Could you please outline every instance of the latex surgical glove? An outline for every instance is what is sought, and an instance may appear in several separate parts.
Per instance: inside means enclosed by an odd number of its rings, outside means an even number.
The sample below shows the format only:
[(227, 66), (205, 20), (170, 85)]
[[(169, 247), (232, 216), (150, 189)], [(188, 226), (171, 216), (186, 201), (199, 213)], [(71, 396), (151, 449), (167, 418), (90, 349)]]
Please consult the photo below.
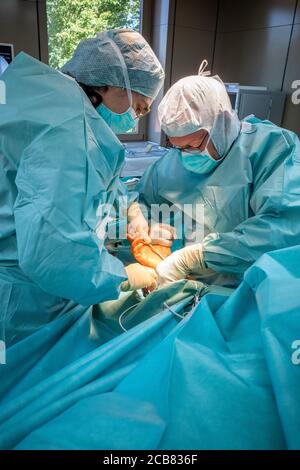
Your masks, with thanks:
[(146, 243), (151, 243), (151, 239), (149, 236), (149, 228), (148, 223), (143, 215), (139, 205), (136, 201), (129, 208), (127, 213), (128, 221), (127, 230), (127, 234), (129, 239), (133, 240), (140, 237), (144, 239)]
[(121, 285), (121, 290), (124, 291), (141, 289), (146, 288), (150, 291), (156, 290), (157, 284), (157, 275), (154, 269), (140, 265), (139, 263), (134, 263), (124, 267), (129, 280), (123, 282)]
[(186, 278), (191, 273), (195, 274), (199, 273), (206, 268), (203, 256), (202, 248), (202, 244), (194, 244), (196, 245), (191, 245), (174, 252), (157, 266), (156, 271), (158, 275), (158, 282), (159, 286), (165, 286), (178, 280)]
[(151, 239), (151, 243), (155, 245), (160, 245), (170, 247), (172, 246), (173, 242), (176, 237), (176, 232), (175, 228), (169, 225), (156, 223), (156, 224), (151, 225), (149, 235)]

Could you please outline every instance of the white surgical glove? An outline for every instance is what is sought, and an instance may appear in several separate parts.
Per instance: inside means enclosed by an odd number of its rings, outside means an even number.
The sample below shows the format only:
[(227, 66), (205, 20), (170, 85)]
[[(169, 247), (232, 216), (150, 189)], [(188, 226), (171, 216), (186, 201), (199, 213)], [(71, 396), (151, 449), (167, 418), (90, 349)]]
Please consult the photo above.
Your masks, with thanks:
[(174, 252), (157, 266), (156, 271), (158, 275), (158, 282), (159, 286), (165, 286), (178, 280), (186, 278), (190, 273), (197, 274), (206, 268), (203, 256), (202, 248), (202, 244), (194, 244), (181, 249)]
[(135, 239), (141, 237), (145, 239), (146, 243), (151, 243), (151, 239), (149, 236), (149, 227), (147, 222), (142, 212), (138, 203), (134, 202), (129, 208), (127, 214), (128, 219), (127, 232), (128, 236), (132, 239)]
[(140, 265), (139, 263), (133, 263), (125, 267), (126, 275), (127, 273), (128, 280), (123, 282), (121, 285), (121, 290), (124, 291), (141, 289), (146, 288), (150, 291), (155, 290), (157, 286), (157, 275), (154, 269)]
[(149, 234), (149, 235), (151, 239), (151, 243), (154, 244), (171, 247), (175, 237), (176, 239), (176, 232), (175, 228), (169, 225), (165, 224), (162, 224), (156, 223), (152, 225), (151, 226)]

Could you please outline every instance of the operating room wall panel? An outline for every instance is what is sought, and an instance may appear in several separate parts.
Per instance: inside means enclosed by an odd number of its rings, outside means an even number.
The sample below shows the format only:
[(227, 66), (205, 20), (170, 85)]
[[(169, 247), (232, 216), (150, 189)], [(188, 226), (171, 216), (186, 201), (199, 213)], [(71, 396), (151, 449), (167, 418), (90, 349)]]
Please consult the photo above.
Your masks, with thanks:
[(300, 24), (300, 1), (298, 0), (297, 10), (295, 19), (295, 23)]
[(39, 29), (40, 51), (40, 60), (45, 63), (48, 64), (49, 58), (48, 41), (47, 18), (46, 0), (38, 0), (38, 9)]
[(167, 41), (168, 29), (168, 25), (158, 25), (153, 28), (154, 33), (153, 35), (152, 46), (155, 52), (159, 58), (160, 62), (165, 66), (166, 62), (167, 52), (165, 45), (166, 41)]
[(220, 5), (218, 27), (218, 31), (223, 32), (227, 32), (274, 27), (292, 24), (296, 4), (296, 0), (254, 0), (247, 2), (241, 2), (241, 0), (221, 0)]
[(37, 9), (35, 1), (21, 0), (0, 0), (0, 42), (8, 43), (12, 43), (14, 46), (15, 55), (22, 51), (26, 52), (34, 57), (39, 58), (39, 39), (38, 30)]
[(176, 0), (155, 0), (152, 4), (152, 8), (154, 5), (154, 23), (152, 31), (152, 46), (164, 69), (166, 77), (163, 88), (158, 95), (152, 106), (147, 125), (147, 138), (152, 141), (164, 145), (165, 143), (165, 137), (162, 135), (158, 119), (158, 106), (164, 94), (170, 86), (171, 78), (171, 69), (173, 49), (172, 47), (173, 41), (175, 6)]
[(274, 28), (268, 28), (259, 30), (243, 31), (217, 34), (216, 46), (215, 50), (214, 73), (218, 73), (222, 77), (224, 81), (234, 82), (238, 82), (243, 85), (267, 86), (272, 90), (281, 90), (292, 25), (290, 26), (281, 26)]
[(208, 0), (177, 0), (176, 5), (176, 11), (175, 24), (180, 26), (199, 29), (203, 31), (214, 31), (216, 26), (216, 21), (218, 1), (216, 0), (206, 1)]
[[(174, 82), (185, 76), (193, 74), (197, 74), (200, 63), (204, 59), (208, 59), (210, 68), (212, 65), (214, 43), (217, 20), (218, 0), (153, 0), (154, 9), (153, 32), (152, 44), (154, 49), (165, 68), (166, 76), (164, 87), (164, 94)], [(160, 138), (160, 130), (157, 118), (157, 106), (162, 96), (161, 92), (152, 107), (153, 111), (150, 116), (148, 130), (148, 138), (157, 142), (164, 142), (164, 137)]]
[(178, 26), (176, 25), (174, 39), (174, 50), (172, 66), (172, 72), (171, 76), (172, 84), (184, 76), (197, 74), (200, 64), (203, 59), (207, 59), (210, 66), (212, 62), (214, 43), (214, 31), (202, 31), (195, 29)]
[(155, 0), (154, 10), (153, 19), (153, 26), (164, 25), (169, 23), (170, 19), (169, 11), (170, 9), (170, 4), (169, 0)]
[[(164, 67), (168, 67), (167, 60), (167, 50), (165, 46), (167, 41), (168, 33), (168, 24), (164, 24), (154, 26), (153, 31), (153, 48), (160, 60)], [(158, 119), (158, 106), (164, 94), (164, 88), (159, 93), (151, 108), (151, 112), (149, 117), (148, 134), (148, 139), (154, 142), (162, 143), (161, 138), (161, 131)]]
[[(283, 126), (298, 133), (300, 138), (300, 104), (293, 104), (292, 99), (292, 94), (297, 90), (292, 88), (292, 82), (300, 80), (300, 63), (299, 59), (300, 43), (300, 24), (295, 24), (294, 27), (288, 59), (286, 72), (283, 90), (287, 93), (287, 97), (283, 122)], [(298, 100), (300, 96), (300, 92), (297, 92)]]

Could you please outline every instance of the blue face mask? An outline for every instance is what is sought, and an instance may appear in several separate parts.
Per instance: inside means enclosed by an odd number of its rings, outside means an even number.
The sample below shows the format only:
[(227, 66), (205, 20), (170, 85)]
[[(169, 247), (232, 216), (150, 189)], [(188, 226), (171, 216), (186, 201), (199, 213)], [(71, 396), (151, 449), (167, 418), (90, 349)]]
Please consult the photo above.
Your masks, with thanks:
[(207, 150), (203, 151), (187, 152), (181, 151), (181, 160), (184, 167), (189, 171), (199, 174), (204, 174), (209, 173), (215, 169), (222, 160), (216, 160), (210, 156)]
[(119, 114), (112, 111), (102, 103), (101, 103), (96, 109), (99, 114), (105, 121), (109, 126), (115, 134), (121, 134), (126, 133), (130, 131), (136, 127), (137, 123), (137, 118), (134, 118), (135, 112), (131, 106), (125, 113)]

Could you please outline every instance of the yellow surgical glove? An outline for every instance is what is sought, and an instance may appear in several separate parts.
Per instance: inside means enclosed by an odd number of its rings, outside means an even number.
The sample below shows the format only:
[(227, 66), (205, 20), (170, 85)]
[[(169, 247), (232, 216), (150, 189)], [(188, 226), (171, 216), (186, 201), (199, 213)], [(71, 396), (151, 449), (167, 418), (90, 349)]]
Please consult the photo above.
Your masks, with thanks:
[(194, 244), (196, 245), (191, 245), (174, 252), (157, 266), (156, 271), (158, 275), (158, 283), (160, 287), (165, 286), (181, 279), (185, 278), (192, 273), (197, 274), (206, 268), (203, 256), (202, 248), (202, 244)]
[(139, 263), (134, 263), (124, 267), (129, 280), (123, 282), (121, 285), (121, 290), (126, 291), (130, 290), (134, 290), (146, 288), (150, 291), (155, 290), (157, 286), (157, 275), (154, 269), (140, 265)]

